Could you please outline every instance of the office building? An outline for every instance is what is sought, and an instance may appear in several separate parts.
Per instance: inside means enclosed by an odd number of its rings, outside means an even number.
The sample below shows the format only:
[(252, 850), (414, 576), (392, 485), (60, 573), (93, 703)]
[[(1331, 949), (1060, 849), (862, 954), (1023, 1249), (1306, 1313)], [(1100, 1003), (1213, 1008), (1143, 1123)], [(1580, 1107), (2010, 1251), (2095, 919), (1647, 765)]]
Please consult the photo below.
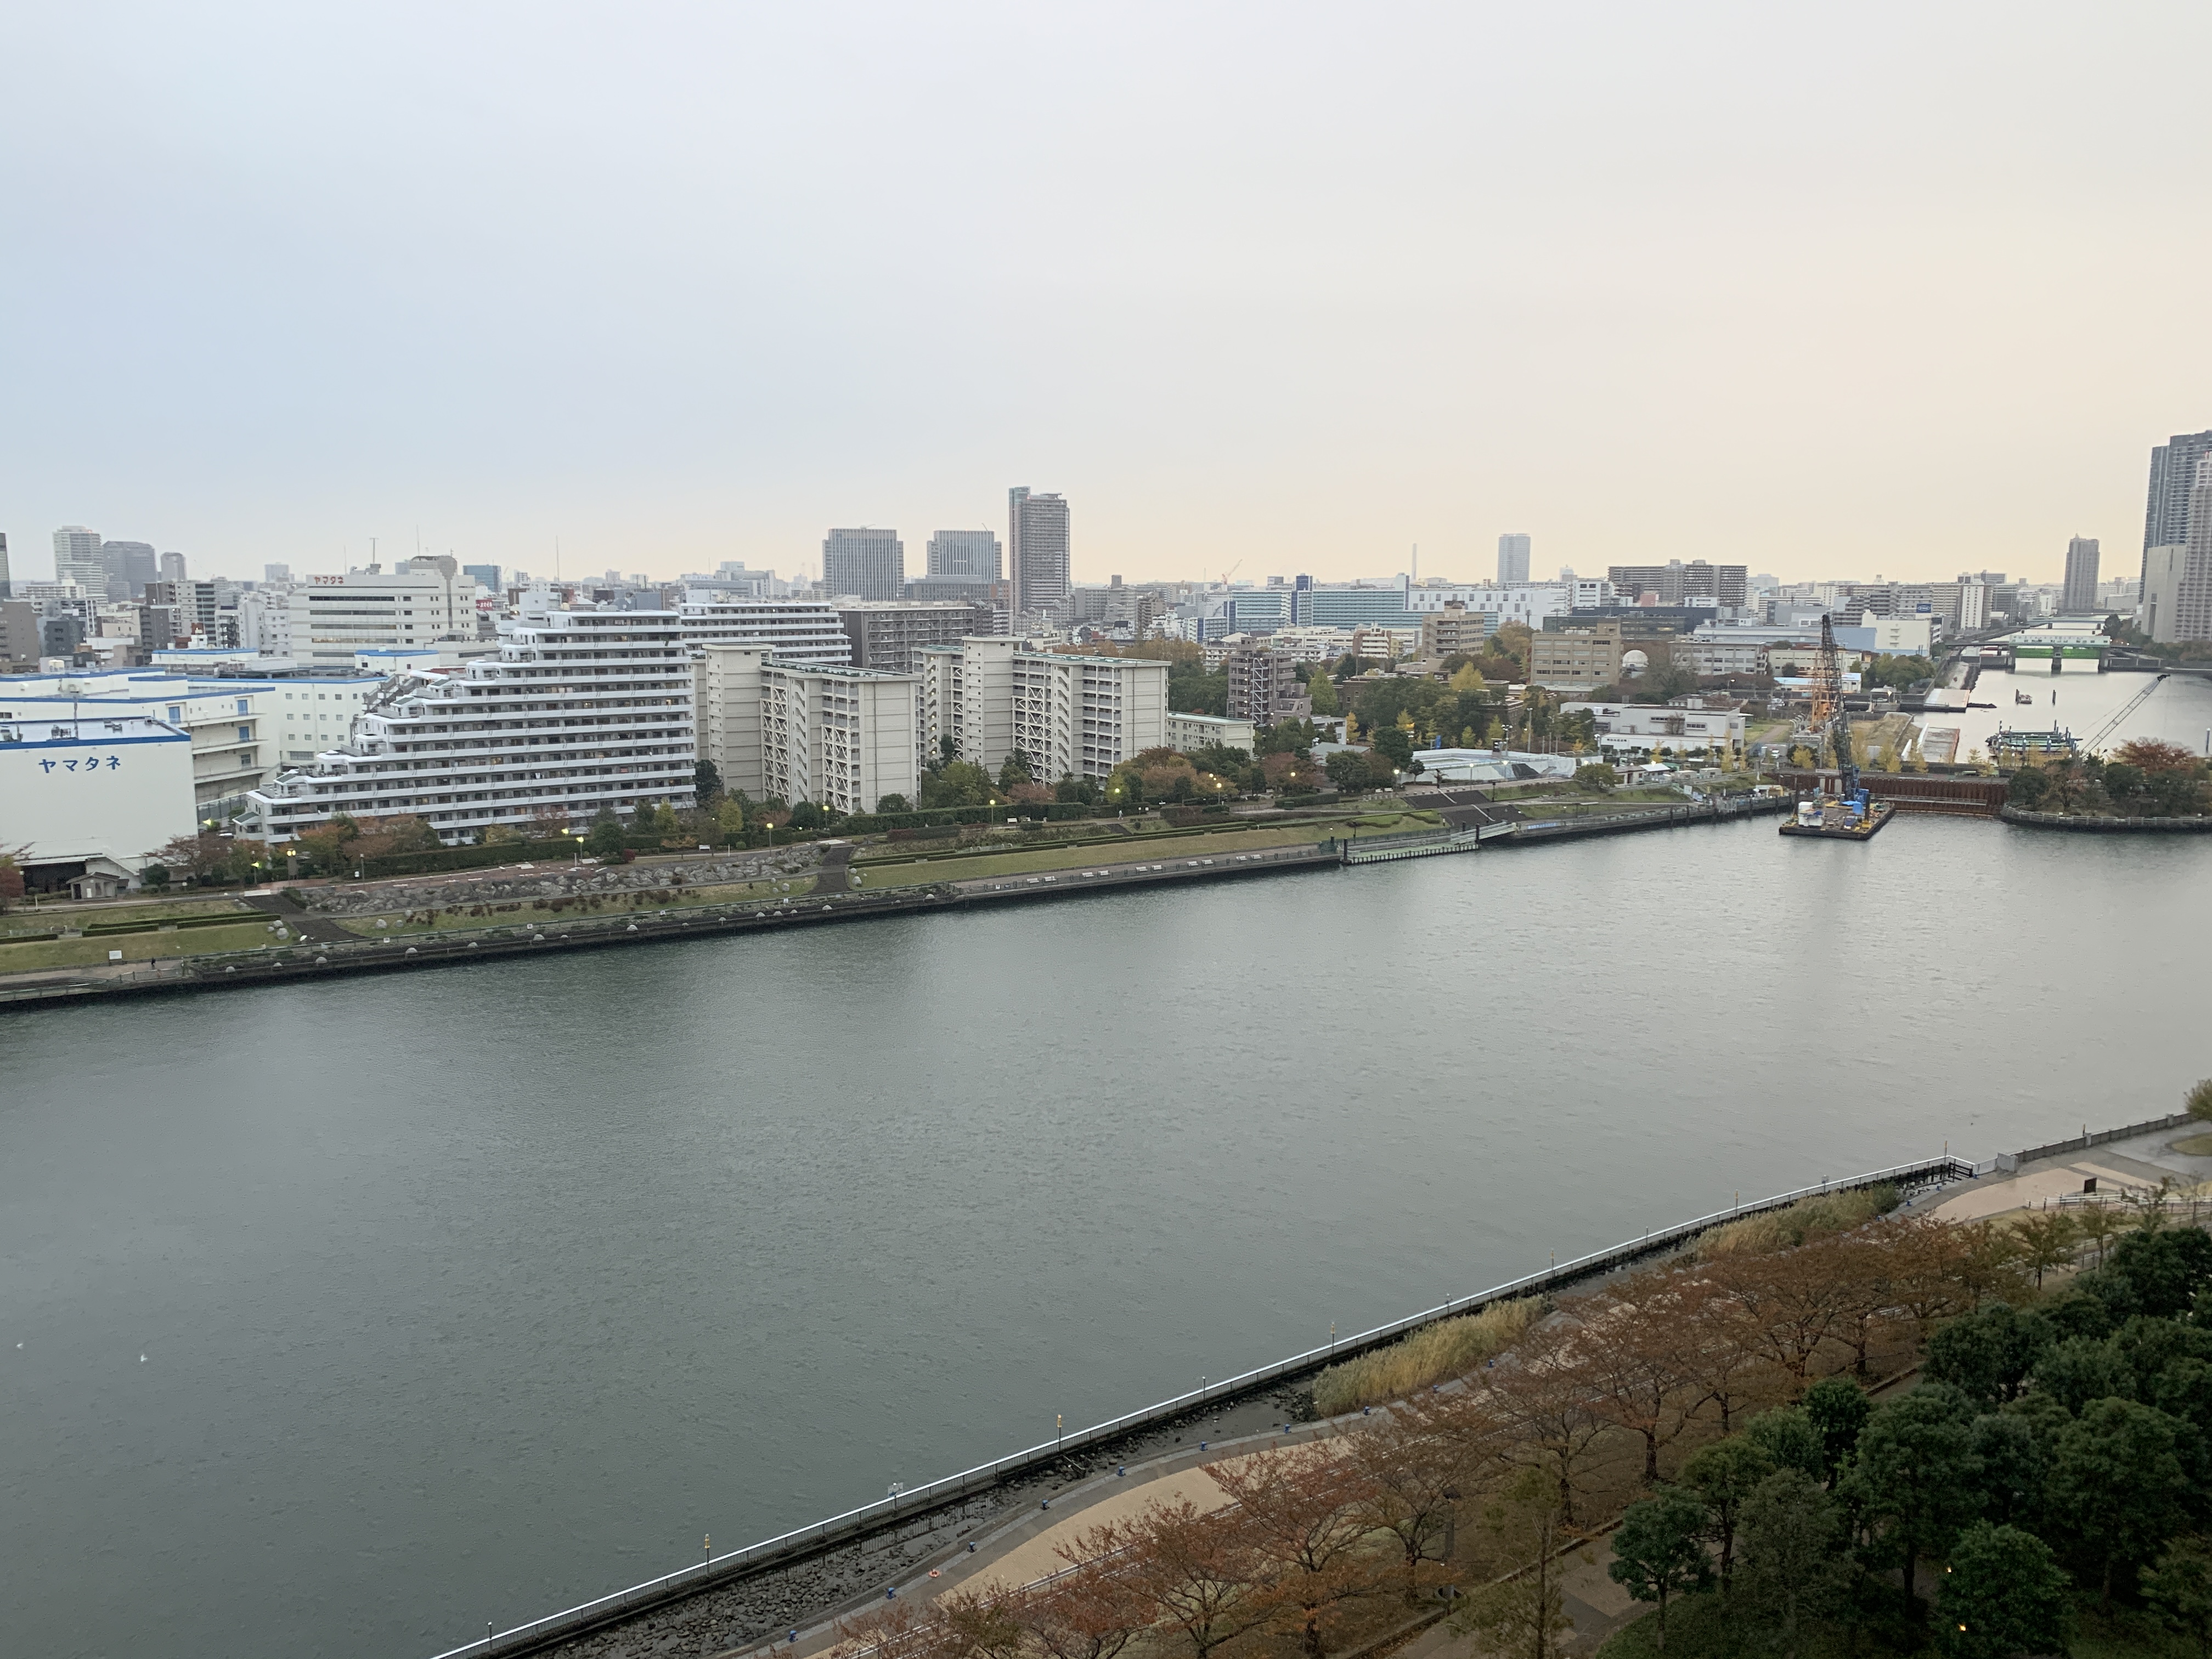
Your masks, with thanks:
[[(1610, 585), (1595, 580), (1585, 585), (1568, 582), (1532, 583), (1510, 586), (1437, 584), (1404, 588), (1404, 599), (1411, 626), (1419, 627), (1422, 617), (1456, 604), (1471, 612), (1490, 615), (1492, 629), (1513, 622), (1535, 629), (1544, 626), (1547, 618), (1567, 616), (1578, 603), (1611, 596)], [(1395, 619), (1376, 618), (1391, 626), (1407, 625)]]
[(851, 661), (851, 644), (837, 606), (818, 599), (744, 598), (694, 589), (678, 610), (682, 634), (688, 643), (758, 643), (769, 646), (775, 660), (842, 665)]
[(27, 672), (36, 668), (42, 647), (38, 608), (29, 601), (0, 599), (0, 664), (9, 672)]
[(76, 583), (88, 594), (105, 594), (106, 574), (100, 560), (101, 538), (98, 532), (82, 526), (64, 526), (53, 532), (55, 580), (57, 583)]
[(856, 599), (871, 601), (896, 601), (904, 597), (903, 545), (895, 530), (860, 527), (831, 530), (823, 544), (824, 597)]
[(1661, 565), (1614, 565), (1608, 568), (1607, 577), (1624, 605), (1638, 605), (1648, 594), (1656, 596), (1653, 602), (1662, 607), (1680, 606), (1701, 598), (1721, 608), (1740, 609), (1747, 603), (1747, 567), (1740, 565), (1711, 565), (1702, 559), (1686, 562), (1677, 560)]
[(160, 580), (158, 555), (151, 544), (135, 541), (104, 541), (100, 550), (100, 560), (105, 575), (106, 596), (112, 600), (127, 601), (137, 599), (148, 586)]
[(1072, 589), (1071, 538), (1068, 505), (1060, 494), (1034, 494), (1025, 486), (1010, 489), (1010, 531), (1007, 549), (1012, 610), (1018, 617), (1057, 613), (1066, 606)]
[(88, 714), (71, 709), (68, 697), (18, 697), (13, 685), (0, 688), (0, 842), (13, 853), (30, 891), (85, 897), (111, 896), (133, 883), (151, 854), (195, 828), (190, 739), (185, 732), (147, 715), (119, 708)]
[(462, 574), (491, 594), (497, 595), (501, 592), (501, 568), (495, 564), (470, 564), (462, 566)]
[(265, 563), (264, 582), (272, 586), (288, 584), (293, 580), (289, 565), (286, 563)]
[(1310, 703), (1305, 696), (1304, 682), (1294, 659), (1259, 646), (1237, 648), (1226, 653), (1227, 715), (1263, 726), (1310, 711)]
[(986, 530), (944, 530), (933, 533), (927, 545), (927, 575), (931, 578), (957, 578), (977, 582), (995, 583), (1001, 580), (1001, 545), (994, 532)]
[(1745, 740), (1747, 720), (1741, 713), (1663, 706), (1564, 702), (1559, 713), (1564, 716), (1588, 711), (1593, 717), (1600, 748), (1633, 757), (1646, 757), (1662, 748), (1670, 757), (1701, 758), (1711, 752), (1717, 759), (1731, 749), (1740, 750)]
[(933, 762), (949, 738), (954, 756), (996, 773), (1010, 752), (1024, 753), (1034, 777), (1048, 783), (1066, 775), (1103, 779), (1118, 764), (1146, 749), (1165, 745), (1167, 663), (1153, 659), (1025, 651), (1012, 638), (969, 637), (956, 645), (923, 648), (921, 752)]
[(1531, 537), (1525, 533), (1508, 533), (1499, 536), (1498, 544), (1497, 585), (1503, 587), (1528, 583), (1531, 559)]
[(1569, 627), (1536, 632), (1531, 638), (1529, 672), (1532, 681), (1550, 690), (1585, 691), (1618, 684), (1622, 658), (1622, 629), (1618, 623), (1604, 623), (1585, 627)]
[(187, 562), (185, 556), (179, 552), (171, 551), (160, 554), (158, 580), (164, 582), (179, 583), (188, 580)]
[(902, 601), (847, 603), (838, 606), (838, 615), (850, 647), (849, 662), (854, 667), (898, 673), (919, 672), (921, 648), (930, 645), (955, 643), (965, 637), (990, 631), (993, 608), (987, 603)]
[(1439, 659), (1457, 653), (1480, 654), (1492, 629), (1490, 615), (1455, 602), (1422, 616), (1420, 655), (1425, 659)]
[(464, 584), (453, 559), (441, 556), (398, 561), (389, 573), (376, 565), (337, 575), (312, 575), (289, 590), (286, 654), (305, 666), (351, 667), (360, 649), (417, 646), (475, 638), (476, 619), (473, 584)]
[(582, 827), (604, 806), (629, 815), (639, 804), (692, 805), (697, 749), (693, 721), (694, 672), (677, 613), (554, 611), (508, 626), (497, 650), (455, 669), (424, 667), (394, 677), (354, 720), (352, 737), (303, 769), (286, 772), (247, 796), (250, 833), (281, 843), (346, 814), (356, 819), (419, 816), (449, 844), (471, 839), (495, 824)]
[(2063, 615), (2087, 615), (2098, 610), (2097, 591), (2099, 576), (2100, 544), (2097, 539), (2076, 537), (2070, 538), (2066, 556), (2060, 606)]
[(9, 559), (7, 536), (4, 532), (0, 532), (0, 602), (12, 599), (14, 596)]

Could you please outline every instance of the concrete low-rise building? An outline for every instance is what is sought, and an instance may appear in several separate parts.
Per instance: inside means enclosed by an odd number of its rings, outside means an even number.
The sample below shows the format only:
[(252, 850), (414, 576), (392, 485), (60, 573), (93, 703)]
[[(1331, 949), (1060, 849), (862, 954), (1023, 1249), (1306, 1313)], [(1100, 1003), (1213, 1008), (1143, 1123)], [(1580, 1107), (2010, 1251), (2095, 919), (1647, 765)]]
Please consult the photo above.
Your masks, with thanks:
[(1452, 601), (1436, 611), (1423, 614), (1419, 655), (1426, 659), (1437, 659), (1457, 653), (1480, 655), (1497, 623), (1494, 616)]
[(45, 703), (29, 707), (0, 695), (0, 844), (15, 852), (30, 890), (106, 897), (134, 883), (148, 858), (170, 841), (196, 830), (190, 734), (158, 719), (121, 709), (72, 714)]
[(1553, 690), (1586, 691), (1618, 683), (1622, 664), (1622, 631), (1619, 623), (1607, 623), (1587, 627), (1563, 628), (1536, 632), (1531, 635), (1529, 673), (1531, 682)]
[(1170, 711), (1165, 715), (1166, 745), (1183, 753), (1213, 744), (1253, 752), (1257, 742), (1257, 727), (1254, 720), (1231, 716), (1218, 716)]
[(1563, 717), (1587, 711), (1593, 718), (1599, 747), (1626, 756), (1648, 756), (1662, 747), (1672, 754), (1742, 747), (1746, 734), (1746, 716), (1739, 711), (1656, 705), (1569, 702), (1559, 706)]

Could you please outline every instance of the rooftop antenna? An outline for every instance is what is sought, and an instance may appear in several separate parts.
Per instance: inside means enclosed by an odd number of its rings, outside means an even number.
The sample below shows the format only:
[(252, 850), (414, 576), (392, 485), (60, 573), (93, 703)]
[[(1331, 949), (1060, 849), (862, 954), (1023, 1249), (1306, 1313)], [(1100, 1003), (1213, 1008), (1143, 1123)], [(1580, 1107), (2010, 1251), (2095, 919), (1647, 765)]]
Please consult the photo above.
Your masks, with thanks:
[(560, 539), (556, 535), (555, 538), (556, 545), (556, 580), (557, 585), (561, 578), (561, 557)]

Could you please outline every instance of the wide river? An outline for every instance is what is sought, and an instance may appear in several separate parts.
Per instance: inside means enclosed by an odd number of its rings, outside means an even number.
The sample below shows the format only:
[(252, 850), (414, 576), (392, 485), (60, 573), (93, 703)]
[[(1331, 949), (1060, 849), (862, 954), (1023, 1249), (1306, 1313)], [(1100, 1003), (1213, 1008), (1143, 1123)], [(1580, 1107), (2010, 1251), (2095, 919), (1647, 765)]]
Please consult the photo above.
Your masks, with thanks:
[(2202, 953), (2212, 934), (2212, 837), (2077, 837), (1973, 821), (1903, 818), (1865, 848), (1782, 839), (1767, 821), (1040, 906), (6, 1018), (0, 1086), (0, 1626), (10, 1653), (212, 1659), (414, 1659), (505, 1626), (726, 1548), (1015, 1448), (1321, 1341), (1729, 1201), (1953, 1149), (1972, 1158), (2167, 1111), (2211, 1064)]

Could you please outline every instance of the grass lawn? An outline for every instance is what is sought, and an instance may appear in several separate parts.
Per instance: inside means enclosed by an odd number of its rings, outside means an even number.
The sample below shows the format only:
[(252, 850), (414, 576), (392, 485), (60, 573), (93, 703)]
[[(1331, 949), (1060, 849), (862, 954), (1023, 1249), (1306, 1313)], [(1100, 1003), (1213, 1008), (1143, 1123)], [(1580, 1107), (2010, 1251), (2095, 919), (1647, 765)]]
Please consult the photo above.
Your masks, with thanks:
[(565, 909), (536, 908), (527, 899), (514, 908), (488, 907), (488, 914), (471, 915), (471, 907), (434, 910), (428, 922), (422, 920), (422, 912), (395, 912), (385, 916), (336, 918), (340, 927), (364, 938), (387, 938), (453, 931), (562, 922), (588, 922), (641, 914), (692, 909), (772, 898), (781, 893), (802, 894), (813, 890), (814, 876), (809, 872), (787, 883), (768, 880), (679, 890), (678, 897), (667, 903), (637, 893), (608, 896), (597, 908), (572, 902)]
[(246, 950), (276, 942), (264, 920), (250, 920), (232, 926), (207, 927), (174, 933), (156, 932), (46, 941), (0, 943), (0, 974), (58, 968), (106, 965), (111, 951), (121, 951), (125, 962), (139, 962), (208, 953)]
[(232, 914), (246, 916), (258, 914), (234, 899), (198, 898), (43, 909), (26, 908), (0, 915), (0, 938), (27, 933), (44, 933), (65, 928), (121, 923), (154, 925), (185, 918)]
[(861, 890), (1128, 864), (1206, 858), (1282, 847), (1316, 845), (1337, 828), (1333, 825), (1306, 825), (1176, 837), (1146, 845), (1135, 842), (1075, 848), (1039, 848), (995, 855), (920, 860), (905, 864), (873, 863), (866, 868)]

